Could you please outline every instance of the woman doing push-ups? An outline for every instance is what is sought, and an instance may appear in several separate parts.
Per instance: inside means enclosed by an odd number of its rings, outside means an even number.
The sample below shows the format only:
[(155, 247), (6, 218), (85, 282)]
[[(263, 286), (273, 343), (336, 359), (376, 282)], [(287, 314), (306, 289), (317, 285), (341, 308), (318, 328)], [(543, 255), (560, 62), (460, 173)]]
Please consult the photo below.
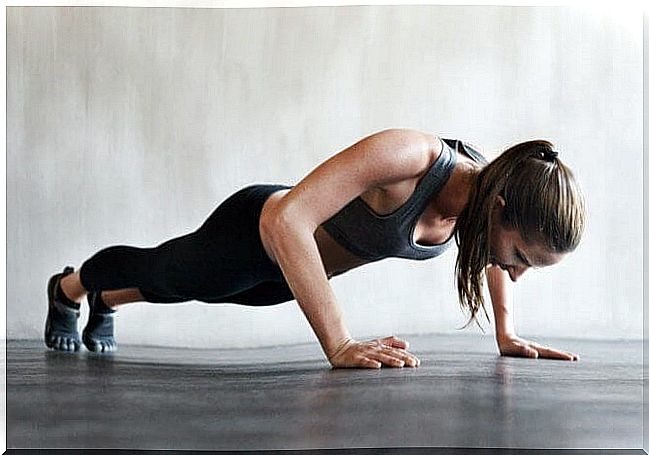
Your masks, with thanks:
[[(448, 249), (454, 238), (458, 248), (455, 270), (459, 303), (474, 322), (481, 307), (488, 319), (482, 291), (485, 277), (493, 308), (497, 344), (501, 355), (576, 360), (579, 356), (516, 336), (508, 287), (530, 269), (554, 265), (579, 245), (585, 225), (585, 204), (583, 194), (570, 169), (558, 157), (551, 142), (535, 139), (514, 145), (490, 161), (466, 142), (408, 129), (386, 129), (362, 139), (320, 164), (296, 185), (256, 184), (244, 187), (224, 200), (197, 230), (149, 249), (119, 245), (100, 250), (82, 264), (78, 272), (69, 266), (49, 279), (45, 344), (56, 350), (78, 351), (82, 342), (92, 352), (111, 352), (117, 347), (113, 332), (116, 307), (133, 302), (170, 303), (192, 301), (263, 306), (296, 300), (316, 335), (331, 366), (368, 368), (418, 366), (421, 360), (408, 351), (408, 342), (393, 336), (367, 341), (354, 340), (345, 325), (337, 299), (328, 280), (362, 265), (392, 257), (420, 260), (433, 259)], [(77, 328), (81, 301), (86, 295), (91, 313), (80, 338)]]

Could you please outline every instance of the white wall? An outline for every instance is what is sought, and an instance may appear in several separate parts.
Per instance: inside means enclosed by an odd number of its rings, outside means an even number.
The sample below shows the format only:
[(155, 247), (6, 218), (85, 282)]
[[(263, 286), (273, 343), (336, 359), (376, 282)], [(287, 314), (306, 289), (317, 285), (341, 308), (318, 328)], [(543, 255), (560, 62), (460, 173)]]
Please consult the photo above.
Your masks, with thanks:
[[(515, 287), (517, 327), (522, 335), (642, 338), (642, 27), (641, 16), (618, 16), (558, 7), (371, 6), (245, 9), (13, 7), (7, 9), (7, 337), (41, 337), (46, 308), (46, 279), (67, 264), (77, 267), (97, 250), (117, 243), (148, 247), (197, 228), (218, 203), (247, 183), (295, 183), (320, 162), (369, 133), (388, 127), (411, 127), (465, 140), (498, 152), (519, 141), (542, 137), (555, 141), (563, 160), (574, 169), (588, 197), (589, 223), (580, 249), (555, 267), (527, 274)], [(390, 259), (358, 269), (331, 280), (355, 337), (430, 332), (453, 332), (466, 321), (458, 306), (453, 278), (455, 246), (443, 256), (424, 262)], [(211, 347), (243, 346), (316, 341), (295, 301), (267, 308), (189, 303), (176, 305), (136, 304), (119, 309), (117, 333), (119, 342)]]

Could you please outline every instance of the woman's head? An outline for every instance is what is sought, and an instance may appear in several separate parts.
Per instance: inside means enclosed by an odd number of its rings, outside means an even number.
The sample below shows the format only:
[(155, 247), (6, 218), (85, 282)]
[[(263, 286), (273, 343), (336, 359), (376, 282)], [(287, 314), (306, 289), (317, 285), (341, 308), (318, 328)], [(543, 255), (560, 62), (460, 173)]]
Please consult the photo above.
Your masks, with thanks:
[(558, 157), (552, 143), (544, 140), (534, 140), (517, 144), (507, 149), (496, 159), (483, 168), (475, 178), (467, 203), (457, 221), (454, 234), (459, 250), (456, 266), (457, 283), (461, 307), (470, 310), (470, 322), (476, 319), (477, 313), (484, 304), (482, 293), (485, 269), (489, 263), (506, 268), (511, 279), (515, 281), (528, 269), (555, 264), (568, 253), (574, 251), (580, 242), (585, 226), (585, 201), (581, 190), (572, 172)]
[(512, 281), (517, 281), (527, 270), (557, 264), (568, 252), (555, 252), (552, 248), (548, 248), (545, 242), (536, 241), (532, 242), (525, 241), (519, 230), (510, 226), (506, 227), (502, 220), (506, 204), (502, 196), (497, 196), (496, 205), (492, 212), (491, 232), (489, 236), (489, 263), (506, 271)]

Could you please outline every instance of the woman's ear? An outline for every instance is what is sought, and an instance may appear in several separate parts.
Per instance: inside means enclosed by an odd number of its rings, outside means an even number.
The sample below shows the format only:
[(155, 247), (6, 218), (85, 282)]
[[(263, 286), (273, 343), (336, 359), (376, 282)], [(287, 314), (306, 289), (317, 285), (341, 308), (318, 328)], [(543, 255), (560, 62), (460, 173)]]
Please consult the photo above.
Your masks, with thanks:
[(499, 195), (497, 195), (493, 206), (491, 210), (492, 223), (495, 225), (500, 223), (501, 218), (503, 210), (505, 206), (505, 201), (503, 197)]

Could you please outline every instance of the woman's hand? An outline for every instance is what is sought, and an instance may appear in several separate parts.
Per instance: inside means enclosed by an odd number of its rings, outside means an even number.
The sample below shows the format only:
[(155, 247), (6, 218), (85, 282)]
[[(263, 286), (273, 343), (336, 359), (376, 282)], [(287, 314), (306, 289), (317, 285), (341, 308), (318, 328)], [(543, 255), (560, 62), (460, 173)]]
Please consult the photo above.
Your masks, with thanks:
[(579, 355), (551, 348), (532, 341), (526, 340), (514, 335), (510, 335), (498, 339), (498, 346), (501, 356), (525, 357), (538, 358), (547, 358), (563, 360), (579, 360)]
[(406, 366), (415, 367), (420, 365), (420, 360), (416, 357), (404, 350), (409, 346), (407, 342), (394, 336), (391, 336), (366, 342), (360, 342), (349, 338), (339, 345), (335, 352), (329, 357), (329, 361), (334, 368), (379, 368), (383, 365), (391, 367), (401, 367)]

